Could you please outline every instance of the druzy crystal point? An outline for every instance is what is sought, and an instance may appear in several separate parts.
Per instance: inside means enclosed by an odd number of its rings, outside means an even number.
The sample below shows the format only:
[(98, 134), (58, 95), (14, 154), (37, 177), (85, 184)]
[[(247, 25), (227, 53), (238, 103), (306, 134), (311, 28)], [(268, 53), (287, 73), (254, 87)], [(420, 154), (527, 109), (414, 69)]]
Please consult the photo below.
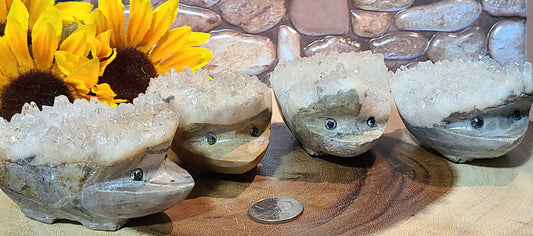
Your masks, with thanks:
[(26, 104), (21, 114), (15, 114), (9, 122), (0, 118), (0, 186), (5, 194), (18, 204), (24, 214), (31, 218), (42, 222), (51, 223), (58, 219), (66, 219), (80, 222), (86, 227), (99, 230), (116, 230), (125, 224), (129, 218), (141, 217), (163, 211), (182, 201), (192, 190), (194, 182), (189, 173), (165, 157), (177, 126), (178, 118), (158, 97), (141, 95), (131, 104), (123, 104), (113, 107), (100, 103), (95, 99), (89, 101), (80, 98), (71, 104), (65, 96), (57, 97), (53, 106), (43, 106), (42, 111), (34, 104)]
[(177, 113), (180, 118), (180, 125), (173, 140), (172, 149), (186, 166), (198, 172), (213, 172), (229, 174), (241, 174), (247, 172), (256, 167), (263, 157), (270, 142), (270, 126), (272, 114), (272, 105), (271, 90), (256, 77), (229, 71), (225, 71), (213, 74), (210, 78), (206, 71), (198, 70), (194, 73), (187, 67), (184, 72), (171, 72), (153, 79), (146, 92), (159, 94), (171, 109)]
[(433, 62), (422, 62), (413, 68), (400, 68), (391, 79), (391, 89), (401, 117), (409, 131), (423, 144), (436, 150), (448, 159), (454, 162), (466, 162), (479, 158), (492, 158), (502, 156), (516, 147), (523, 139), (527, 130), (529, 122), (528, 116), (532, 101), (533, 83), (532, 67), (530, 63), (520, 65), (513, 63), (503, 66), (488, 57), (481, 60), (460, 60)]
[(384, 63), (383, 55), (367, 51), (357, 53), (353, 52), (330, 55), (318, 54), (311, 57), (300, 58), (277, 65), (270, 78), (272, 86), (286, 124), (296, 138), (310, 155), (318, 156), (327, 154), (345, 157), (357, 156), (369, 150), (373, 144), (384, 132), (386, 124), (390, 114), (390, 98), (388, 80), (388, 70)]

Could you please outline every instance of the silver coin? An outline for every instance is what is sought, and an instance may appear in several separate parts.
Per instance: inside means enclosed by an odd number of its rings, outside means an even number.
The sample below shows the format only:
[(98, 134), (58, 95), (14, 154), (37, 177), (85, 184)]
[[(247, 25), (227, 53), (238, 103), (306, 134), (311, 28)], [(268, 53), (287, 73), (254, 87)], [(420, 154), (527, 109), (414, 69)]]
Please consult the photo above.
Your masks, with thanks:
[(287, 197), (270, 197), (258, 201), (254, 203), (249, 207), (248, 214), (252, 219), (256, 221), (261, 223), (274, 224), (285, 223), (293, 220), (297, 218), (303, 211), (303, 205), (297, 200), (293, 198)]

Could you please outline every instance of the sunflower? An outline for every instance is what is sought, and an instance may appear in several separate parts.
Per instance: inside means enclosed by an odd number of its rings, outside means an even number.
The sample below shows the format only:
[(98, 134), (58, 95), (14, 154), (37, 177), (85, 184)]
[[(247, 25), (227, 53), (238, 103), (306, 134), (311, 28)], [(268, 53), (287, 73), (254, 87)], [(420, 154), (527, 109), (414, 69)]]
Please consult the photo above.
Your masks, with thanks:
[(193, 71), (208, 63), (212, 56), (212, 52), (207, 49), (198, 47), (210, 37), (209, 33), (192, 32), (190, 27), (184, 26), (168, 30), (176, 17), (179, 0), (170, 0), (162, 4), (153, 11), (150, 0), (130, 0), (130, 15), (127, 25), (125, 21), (124, 6), (120, 0), (99, 0), (97, 9), (91, 13), (89, 17), (82, 22), (97, 25), (97, 35), (106, 30), (111, 30), (110, 46), (117, 51), (116, 58), (108, 65), (99, 81), (109, 84), (118, 95), (118, 97), (131, 101), (141, 93), (145, 92), (151, 78), (169, 72), (173, 68), (179, 71), (183, 71), (183, 67), (190, 67)]
[[(0, 37), (0, 89), (0, 116), (9, 120), (14, 113), (19, 113), (24, 103), (35, 102), (40, 108), (44, 105), (52, 105), (55, 97), (61, 95), (67, 96), (71, 101), (77, 98), (87, 98), (94, 96), (111, 105), (118, 101), (113, 99), (114, 94), (107, 85), (98, 85), (98, 77), (101, 73), (101, 58), (92, 55), (91, 50), (95, 50), (97, 42), (102, 41), (91, 37), (91, 33), (89, 27), (78, 29), (62, 39), (62, 30), (65, 23), (60, 10), (52, 5), (47, 7), (35, 15), (31, 16), (25, 4), (19, 0), (13, 0), (6, 16), (4, 36)], [(36, 19), (31, 25), (31, 17)]]
[[(75, 16), (87, 15), (91, 12), (94, 7), (93, 5), (87, 2), (64, 2), (56, 4), (55, 7), (60, 10), (64, 26), (68, 25), (76, 21)], [(28, 25), (30, 30), (32, 29), (37, 19), (44, 10), (54, 5), (54, 0), (22, 0), (29, 12), (29, 16)], [(0, 36), (3, 36), (8, 13), (11, 7), (13, 0), (0, 0)]]

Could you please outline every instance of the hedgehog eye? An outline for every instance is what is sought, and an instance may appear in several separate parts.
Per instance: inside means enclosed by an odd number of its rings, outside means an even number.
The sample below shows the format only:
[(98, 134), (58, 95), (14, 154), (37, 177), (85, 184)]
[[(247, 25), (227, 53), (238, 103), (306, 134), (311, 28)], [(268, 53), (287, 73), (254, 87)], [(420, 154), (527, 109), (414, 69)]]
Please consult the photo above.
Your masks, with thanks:
[(217, 141), (217, 137), (213, 134), (210, 133), (206, 135), (206, 142), (210, 145), (212, 145), (216, 143)]
[(472, 121), (470, 122), (472, 127), (478, 129), (476, 128), (481, 128), (484, 124), (483, 118), (481, 117), (476, 117), (470, 120)]
[(325, 121), (325, 125), (326, 129), (331, 130), (335, 129), (337, 125), (337, 123), (335, 119), (331, 118), (327, 118)]
[(521, 112), (519, 110), (515, 110), (514, 112), (513, 110), (513, 114), (512, 116), (514, 120), (520, 120), (521, 118)]
[(374, 127), (376, 122), (375, 123), (375, 118), (372, 116), (368, 118), (367, 121), (367, 125), (370, 127)]
[(258, 137), (259, 135), (259, 130), (255, 125), (250, 131), (250, 135), (254, 137)]
[(130, 173), (130, 178), (135, 181), (141, 181), (143, 178), (143, 170), (140, 168), (135, 168), (137, 169), (133, 169)]

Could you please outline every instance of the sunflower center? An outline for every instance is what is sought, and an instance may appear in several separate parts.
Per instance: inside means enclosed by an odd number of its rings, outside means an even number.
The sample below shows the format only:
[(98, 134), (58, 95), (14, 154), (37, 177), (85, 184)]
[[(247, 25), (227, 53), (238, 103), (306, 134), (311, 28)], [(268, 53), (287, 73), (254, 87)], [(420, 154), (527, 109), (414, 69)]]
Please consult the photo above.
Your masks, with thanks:
[(117, 57), (107, 66), (103, 75), (99, 80), (100, 83), (108, 83), (117, 95), (117, 98), (126, 99), (130, 102), (137, 97), (139, 93), (144, 93), (149, 84), (150, 78), (155, 77), (157, 74), (154, 66), (146, 54), (133, 47), (117, 47)]
[(70, 101), (74, 100), (69, 86), (62, 79), (57, 77), (50, 72), (34, 70), (28, 72), (24, 73), (13, 79), (3, 88), (3, 91), (0, 97), (0, 116), (9, 120), (14, 114), (19, 113), (24, 104), (32, 101), (36, 103), (40, 109), (45, 105), (52, 106), (56, 96), (65, 95)]

